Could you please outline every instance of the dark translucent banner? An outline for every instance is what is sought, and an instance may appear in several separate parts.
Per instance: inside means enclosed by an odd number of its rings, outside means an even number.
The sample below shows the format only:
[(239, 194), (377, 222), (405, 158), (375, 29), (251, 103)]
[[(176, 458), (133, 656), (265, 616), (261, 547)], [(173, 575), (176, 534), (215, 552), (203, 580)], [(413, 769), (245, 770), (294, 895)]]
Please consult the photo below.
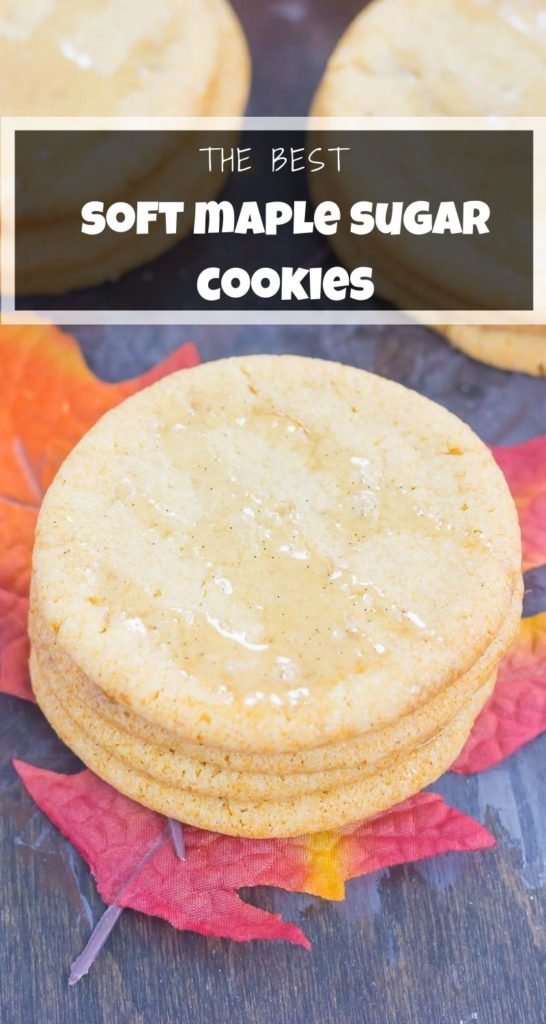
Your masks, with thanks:
[(16, 308), (79, 310), (206, 310), (221, 313), (226, 310), (359, 310), (390, 304), (413, 310), (527, 310), (533, 307), (533, 137), (530, 131), (262, 131), (225, 132), (198, 130), (187, 132), (16, 132)]

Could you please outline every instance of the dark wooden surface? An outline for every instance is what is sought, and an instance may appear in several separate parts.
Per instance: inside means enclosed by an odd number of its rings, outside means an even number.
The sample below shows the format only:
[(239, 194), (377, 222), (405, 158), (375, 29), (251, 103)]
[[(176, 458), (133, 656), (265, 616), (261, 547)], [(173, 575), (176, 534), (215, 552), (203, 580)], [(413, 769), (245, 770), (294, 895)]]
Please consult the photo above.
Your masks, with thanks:
[[(452, 855), (350, 881), (347, 900), (340, 905), (269, 890), (254, 890), (244, 896), (301, 924), (313, 942), (313, 953), (280, 944), (239, 944), (180, 933), (160, 921), (126, 911), (91, 974), (72, 990), (67, 985), (69, 963), (85, 942), (103, 907), (84, 863), (37, 810), (16, 779), (10, 762), (13, 755), (56, 770), (70, 770), (77, 762), (55, 738), (37, 709), (0, 695), (0, 1024), (232, 1024), (546, 1024), (545, 884), (546, 880), (545, 738), (534, 742), (501, 767), (472, 778), (446, 776), (434, 787), (459, 808), (487, 823), (498, 837), (498, 849), (480, 855)], [(251, 351), (295, 351), (351, 362), (405, 383), (453, 409), (491, 443), (508, 443), (546, 432), (546, 382), (485, 368), (452, 350), (433, 333), (418, 328), (365, 330), (357, 328), (117, 328), (76, 330), (88, 361), (99, 375), (111, 380), (143, 371), (190, 336), (198, 343), (204, 359)], [(261, 3), (238, 3), (256, 55), (252, 113), (304, 113), (329, 49), (360, 4), (282, 0)], [(527, 577), (526, 613), (546, 610), (546, 570), (538, 570)]]

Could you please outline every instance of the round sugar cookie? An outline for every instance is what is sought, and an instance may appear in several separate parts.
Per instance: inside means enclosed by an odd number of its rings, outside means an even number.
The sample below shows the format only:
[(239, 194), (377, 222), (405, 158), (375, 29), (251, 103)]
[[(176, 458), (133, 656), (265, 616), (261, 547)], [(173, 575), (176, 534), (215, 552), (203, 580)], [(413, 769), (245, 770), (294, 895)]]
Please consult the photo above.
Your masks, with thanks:
[(162, 165), (141, 181), (132, 186), (125, 194), (125, 201), (135, 205), (139, 200), (151, 195), (159, 201), (175, 196), (177, 183), (184, 182), (184, 193), (189, 215), (179, 219), (176, 235), (166, 234), (163, 224), (154, 225), (148, 234), (137, 235), (132, 231), (125, 235), (108, 231), (82, 240), (79, 224), (68, 220), (49, 221), (22, 228), (17, 234), (17, 295), (57, 294), (70, 290), (88, 287), (105, 280), (114, 280), (123, 274), (156, 258), (183, 238), (191, 229), (190, 207), (193, 202), (209, 200), (220, 191), (227, 174), (218, 171), (204, 176), (198, 164), (188, 159), (186, 148), (182, 148), (169, 155)]
[(11, 116), (150, 116), (205, 112), (208, 92), (222, 43), (217, 28), (228, 7), (225, 0), (159, 0), (154, 5), (142, 0), (69, 0), (51, 0), (47, 3), (30, 0), (24, 4), (11, 4), (8, 12), (3, 13), (0, 29), (0, 105), (2, 112)]
[[(475, 359), (504, 370), (516, 371), (539, 377), (546, 375), (546, 326), (531, 325), (525, 326), (434, 325), (434, 330), (444, 335), (452, 345)], [(433, 309), (436, 303), (447, 309), (454, 298), (446, 293), (442, 294), (412, 270), (370, 245), (368, 251), (369, 260), (374, 268), (374, 277), (378, 294), (408, 310), (426, 306)], [(348, 235), (338, 235), (335, 246), (347, 265), (354, 266), (358, 265), (360, 258), (358, 250)]]
[[(355, 19), (336, 46), (314, 99), (312, 113), (317, 116), (538, 115), (546, 110), (546, 27), (541, 0), (453, 0), (373, 0)], [(546, 327), (466, 327), (440, 328), (456, 346), (484, 362), (537, 375), (543, 374)], [(386, 296), (407, 308), (425, 308), (433, 280), (420, 282), (414, 266), (408, 270), (396, 265), (395, 253), (390, 267), (381, 266), (381, 282)], [(343, 258), (353, 259), (354, 244), (335, 238)], [(412, 277), (413, 301), (409, 304), (407, 275)]]
[[(148, 138), (131, 136), (130, 148), (119, 136), (110, 137), (96, 132), (102, 139), (90, 154), (87, 135), (71, 146), (67, 164), (47, 177), (53, 190), (44, 189), (42, 181), (28, 181), (21, 187), (23, 215), (18, 205), (18, 215), (23, 222), (18, 229), (17, 295), (57, 294), (115, 279), (134, 268), (156, 258), (185, 236), (191, 223), (189, 219), (182, 221), (177, 235), (167, 235), (160, 227), (143, 236), (105, 233), (89, 239), (82, 248), (77, 181), (92, 179), (97, 194), (114, 198), (123, 193), (124, 200), (133, 204), (141, 198), (171, 199), (183, 181), (186, 202), (211, 199), (220, 189), (226, 174), (203, 175), (201, 167), (188, 161), (187, 147), (196, 145), (189, 135), (184, 137), (182, 146), (175, 136), (157, 132), (159, 142), (152, 147)], [(199, 112), (212, 116), (242, 113), (246, 104), (249, 82), (249, 61), (245, 39), (233, 11), (224, 0), (211, 0), (215, 31), (223, 42), (214, 65), (213, 76), (206, 95), (206, 109)], [(79, 171), (75, 179), (70, 165), (93, 160), (93, 171)], [(83, 248), (89, 251), (88, 259), (82, 260)], [(189, 108), (180, 113), (192, 113)]]
[(193, 779), (192, 787), (217, 794), (254, 798), (265, 786), (283, 792), (288, 788), (295, 793), (322, 787), (329, 780), (348, 781), (357, 772), (370, 771), (377, 765), (428, 740), (457, 713), (466, 701), (493, 675), (503, 653), (507, 649), (519, 626), (521, 610), (521, 591), (514, 598), (508, 619), (498, 635), (470, 672), (450, 685), (427, 704), (382, 730), (375, 730), (353, 740), (284, 755), (246, 755), (182, 741), (173, 733), (144, 720), (124, 706), (115, 704), (78, 669), (62, 650), (42, 619), (35, 600), (30, 621), (30, 632), (34, 654), (41, 673), (77, 726), (89, 733), (111, 749), (125, 750), (127, 762), (146, 764), (148, 773), (155, 776), (167, 768), (170, 778)]
[(299, 357), (256, 356), (215, 362), (170, 376), (107, 414), (72, 451), (47, 493), (39, 517), (33, 559), (32, 607), (37, 606), (50, 635), (83, 674), (116, 703), (193, 743), (251, 754), (282, 754), (347, 740), (394, 722), (425, 704), (473, 667), (499, 634), (521, 585), (519, 527), (507, 484), (487, 448), (453, 414), (401, 386), (347, 366)]
[(520, 371), (534, 376), (546, 376), (546, 326), (511, 327), (446, 325), (438, 328), (449, 340), (452, 344), (474, 358), (504, 370)]
[[(540, 377), (546, 375), (546, 326), (516, 326), (440, 325), (434, 324), (434, 330), (444, 335), (456, 347), (475, 359), (504, 370), (517, 371)], [(408, 310), (441, 305), (446, 309), (459, 303), (458, 298), (443, 292), (416, 274), (415, 267), (411, 270), (370, 243), (368, 247), (368, 261), (373, 265), (376, 290), (382, 297)], [(347, 266), (358, 266), (361, 257), (351, 235), (337, 234), (336, 249)]]
[(87, 701), (76, 681), (70, 678), (61, 680), (55, 663), (41, 652), (34, 651), (32, 674), (43, 682), (37, 682), (37, 690), (46, 685), (55, 696), (60, 706), (70, 718), (76, 728), (106, 749), (116, 752), (114, 756), (130, 768), (136, 768), (157, 781), (223, 798), (259, 800), (294, 797), (348, 783), (366, 770), (358, 765), (319, 772), (276, 775), (254, 772), (237, 772), (209, 765), (206, 760), (196, 761), (179, 754), (171, 747), (156, 747), (125, 729), (120, 729), (102, 716), (95, 703)]
[[(142, 0), (52, 0), (48, 3), (13, 4), (0, 21), (0, 110), (4, 115), (126, 116), (130, 117), (236, 115), (242, 114), (248, 96), (250, 65), (245, 39), (239, 23), (227, 0), (161, 0), (155, 5)], [(47, 161), (28, 160), (19, 166), (18, 213), (20, 223), (74, 215), (81, 205), (81, 181), (87, 178), (105, 202), (118, 196), (128, 186), (145, 177), (176, 148), (177, 140), (169, 133), (155, 132), (153, 138), (135, 137), (127, 147), (123, 139), (103, 132), (70, 136), (48, 154)], [(35, 142), (30, 138), (19, 142), (35, 154)]]
[[(351, 767), (306, 773), (275, 775), (256, 772), (236, 772), (219, 768), (204, 761), (194, 761), (172, 752), (172, 748), (157, 748), (124, 730), (117, 729), (97, 713), (95, 704), (86, 704), (71, 681), (60, 687), (55, 665), (33, 652), (32, 674), (37, 680), (37, 693), (46, 686), (82, 737), (88, 737), (105, 749), (114, 753), (116, 758), (128, 768), (137, 770), (159, 783), (234, 801), (250, 800), (258, 803), (264, 800), (289, 799), (346, 786), (402, 760), (424, 744), (429, 742), (450, 724), (451, 718), (416, 745), (406, 745), (374, 763), (355, 761)], [(481, 684), (493, 687), (496, 676), (491, 676)], [(456, 714), (473, 698), (473, 694), (458, 710)]]
[(429, 741), (401, 758), (369, 775), (364, 774), (351, 783), (316, 793), (285, 799), (240, 802), (157, 781), (145, 772), (120, 760), (117, 753), (104, 747), (74, 723), (43, 678), (34, 659), (33, 680), (38, 701), (52, 725), (79, 757), (101, 777), (127, 796), (163, 814), (198, 827), (231, 835), (252, 838), (288, 837), (341, 827), (373, 816), (406, 799), (434, 781), (450, 767), (462, 749), (475, 719), (493, 690), (494, 679), (485, 684), (459, 712), (449, 724)]
[[(177, 751), (176, 745), (155, 745), (131, 730), (131, 719), (121, 728), (101, 714), (100, 705), (75, 676), (61, 674), (60, 667), (48, 653), (33, 646), (32, 675), (40, 678), (38, 690), (45, 685), (52, 691), (61, 707), (81, 733), (90, 737), (102, 747), (115, 753), (115, 757), (131, 768), (136, 768), (157, 781), (233, 800), (249, 799), (254, 801), (301, 796), (313, 792), (326, 790), (345, 785), (400, 759), (422, 744), (428, 742), (451, 721), (477, 690), (493, 680), (496, 673), (480, 680), (480, 685), (464, 694), (455, 712), (440, 723), (421, 722), (421, 732), (414, 738), (409, 730), (404, 742), (382, 755), (358, 761), (355, 749), (355, 758), (348, 767), (310, 772), (285, 773), (278, 775), (256, 771), (233, 771), (226, 764), (222, 769), (207, 761), (207, 748), (203, 747), (201, 760), (191, 759)], [(413, 716), (424, 717), (422, 712), (414, 712)]]
[(541, 0), (474, 0), (383, 0), (372, 0), (353, 21), (334, 49), (314, 99), (312, 113), (317, 116), (429, 116), (543, 115), (546, 106), (546, 31)]

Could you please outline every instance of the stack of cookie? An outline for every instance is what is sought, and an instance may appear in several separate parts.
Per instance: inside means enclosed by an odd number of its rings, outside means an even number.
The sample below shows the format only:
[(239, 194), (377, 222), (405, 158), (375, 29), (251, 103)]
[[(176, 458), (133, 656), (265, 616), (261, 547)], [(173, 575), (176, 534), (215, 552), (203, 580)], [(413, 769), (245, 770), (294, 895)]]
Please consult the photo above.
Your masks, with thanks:
[[(0, 112), (14, 116), (238, 116), (245, 110), (251, 70), (246, 44), (240, 25), (227, 0), (163, 0), (153, 5), (144, 0), (109, 0), (75, 5), (71, 0), (56, 0), (42, 5), (12, 5), (8, 15), (2, 18), (0, 44)], [(107, 206), (119, 198), (133, 205), (140, 200), (183, 199), (186, 203), (215, 195), (222, 183), (221, 175), (207, 175), (187, 155), (193, 139), (159, 131), (124, 138), (101, 132), (84, 132), (66, 137), (52, 149), (46, 134), (39, 142), (34, 135), (18, 139), (17, 236), (17, 294), (56, 293), (100, 283), (158, 256), (187, 232), (187, 221), (181, 221), (176, 235), (157, 230), (145, 235), (104, 233), (82, 242), (81, 229), (82, 187), (87, 199), (101, 200)]]
[(447, 769), (462, 748), (476, 716), (492, 690), (499, 661), (516, 633), (521, 610), (520, 538), (515, 509), (503, 477), (486, 447), (455, 416), (407, 389), (354, 368), (304, 358), (257, 356), (220, 361), (170, 376), (109, 412), (84, 438), (62, 466), (45, 499), (39, 518), (34, 554), (31, 601), (32, 679), (38, 702), (60, 737), (99, 775), (133, 799), (184, 822), (237, 836), (290, 836), (336, 827), (374, 815), (420, 790)]
[[(546, 112), (546, 37), (543, 2), (534, 0), (521, 4), (514, 0), (373, 0), (350, 25), (331, 57), (313, 103), (313, 115), (334, 117), (365, 116), (540, 116)], [(482, 327), (458, 326), (440, 328), (453, 343), (473, 356), (499, 366), (538, 375), (546, 373), (546, 327)], [(375, 276), (380, 294), (406, 309), (437, 308), (439, 295), (446, 290), (446, 268), (439, 265), (425, 268), (401, 260), (400, 238), (394, 251), (374, 250)], [(337, 234), (331, 241), (349, 265), (361, 258), (355, 236)], [(470, 268), (466, 284), (472, 296), (472, 275), (483, 285), (484, 267)], [(335, 197), (335, 178), (329, 184), (329, 198)], [(491, 285), (498, 287), (503, 278), (499, 270)]]

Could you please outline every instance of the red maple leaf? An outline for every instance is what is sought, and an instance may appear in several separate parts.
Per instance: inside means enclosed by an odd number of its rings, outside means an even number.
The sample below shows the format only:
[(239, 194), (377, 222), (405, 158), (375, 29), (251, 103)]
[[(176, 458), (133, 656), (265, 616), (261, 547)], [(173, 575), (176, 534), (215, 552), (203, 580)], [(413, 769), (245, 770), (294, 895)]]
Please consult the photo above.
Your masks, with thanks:
[(501, 663), (495, 690), (476, 721), (471, 734), (463, 750), (452, 767), (453, 771), (466, 774), (481, 771), (500, 763), (521, 747), (546, 730), (546, 613), (522, 619), (519, 635), (514, 645)]
[(541, 436), (516, 445), (492, 449), (494, 457), (505, 475), (517, 507), (522, 535), (524, 569), (527, 570), (546, 563), (546, 436)]
[(473, 819), (448, 806), (438, 794), (422, 793), (377, 817), (352, 828), (293, 839), (277, 840), (239, 839), (184, 826), (186, 859), (178, 859), (165, 818), (131, 801), (87, 770), (74, 775), (56, 773), (16, 761), (14, 765), (32, 798), (88, 862), (101, 896), (111, 907), (77, 969), (73, 981), (85, 973), (123, 906), (166, 919), (177, 928), (244, 941), (255, 939), (284, 940), (310, 948), (310, 943), (298, 926), (240, 900), (238, 888), (267, 885), (338, 899), (344, 898), (344, 881), (360, 874), (453, 850), (465, 851), (491, 848), (495, 842), (490, 832)]

